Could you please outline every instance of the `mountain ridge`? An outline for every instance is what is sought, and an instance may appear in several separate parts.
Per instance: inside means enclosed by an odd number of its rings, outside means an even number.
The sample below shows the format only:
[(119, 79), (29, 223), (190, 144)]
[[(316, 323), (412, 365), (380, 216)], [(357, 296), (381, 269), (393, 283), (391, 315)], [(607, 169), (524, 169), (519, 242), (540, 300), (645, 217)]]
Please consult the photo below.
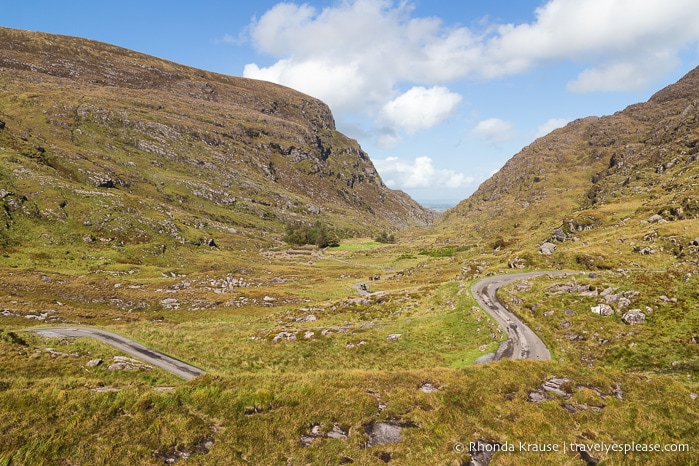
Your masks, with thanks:
[[(338, 132), (329, 106), (316, 99), (278, 85), (199, 70), (99, 42), (70, 37), (0, 28), (0, 85), (4, 90), (0, 105), (3, 200), (6, 241), (17, 244), (27, 239), (9, 232), (15, 224), (49, 219), (82, 236), (120, 236), (119, 241), (132, 241), (128, 229), (141, 230), (142, 241), (197, 242), (195, 230), (207, 230), (203, 236), (227, 237), (216, 242), (235, 247), (238, 233), (270, 245), (269, 233), (281, 234), (287, 222), (315, 223), (319, 221), (348, 236), (429, 224), (434, 216), (404, 193), (386, 188), (368, 156), (356, 142)], [(102, 219), (88, 213), (93, 202), (87, 198), (102, 198)], [(118, 217), (131, 228), (110, 229), (104, 216)]]

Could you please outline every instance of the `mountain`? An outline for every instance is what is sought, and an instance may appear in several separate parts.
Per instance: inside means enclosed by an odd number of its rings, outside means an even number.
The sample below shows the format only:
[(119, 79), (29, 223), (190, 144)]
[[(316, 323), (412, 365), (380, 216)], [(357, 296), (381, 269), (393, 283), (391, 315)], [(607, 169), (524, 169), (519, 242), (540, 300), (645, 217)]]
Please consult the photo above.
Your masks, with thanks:
[(217, 245), (244, 248), (250, 245), (273, 244), (288, 222), (322, 223), (346, 236), (430, 224), (433, 215), (404, 193), (387, 188), (361, 146), (337, 131), (329, 107), (318, 100), (279, 85), (198, 70), (102, 43), (77, 38), (0, 28), (0, 242), (5, 246), (103, 241), (121, 244), (186, 244), (214, 240)]
[(523, 263), (534, 263), (539, 259), (535, 248), (545, 241), (552, 241), (562, 250), (574, 250), (577, 264), (591, 265), (584, 257), (585, 250), (605, 244), (610, 240), (634, 246), (632, 250), (613, 260), (607, 257), (597, 263), (610, 266), (640, 261), (638, 252), (645, 246), (652, 250), (654, 241), (666, 240), (666, 247), (656, 247), (658, 253), (673, 251), (676, 257), (682, 257), (699, 233), (698, 225), (699, 209), (699, 73), (697, 67), (676, 83), (656, 93), (646, 102), (633, 105), (610, 116), (583, 118), (538, 139), (515, 155), (494, 175), (482, 184), (473, 195), (445, 213), (441, 226), (462, 231), (467, 242), (486, 242), (494, 249), (500, 248), (530, 256)]

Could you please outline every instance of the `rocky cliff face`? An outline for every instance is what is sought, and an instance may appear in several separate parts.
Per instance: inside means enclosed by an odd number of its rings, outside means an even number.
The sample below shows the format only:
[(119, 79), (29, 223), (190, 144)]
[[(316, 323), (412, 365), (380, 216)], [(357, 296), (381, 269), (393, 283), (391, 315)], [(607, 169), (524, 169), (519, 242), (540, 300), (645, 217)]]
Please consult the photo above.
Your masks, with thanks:
[(331, 112), (324, 103), (282, 86), (202, 71), (116, 47), (82, 39), (0, 28), (0, 181), (4, 236), (18, 242), (17, 227), (47, 223), (85, 237), (104, 237), (146, 242), (161, 236), (183, 243), (198, 235), (259, 237), (282, 231), (285, 221), (323, 222), (349, 234), (391, 230), (430, 223), (432, 215), (403, 193), (388, 189), (359, 145), (336, 130)]

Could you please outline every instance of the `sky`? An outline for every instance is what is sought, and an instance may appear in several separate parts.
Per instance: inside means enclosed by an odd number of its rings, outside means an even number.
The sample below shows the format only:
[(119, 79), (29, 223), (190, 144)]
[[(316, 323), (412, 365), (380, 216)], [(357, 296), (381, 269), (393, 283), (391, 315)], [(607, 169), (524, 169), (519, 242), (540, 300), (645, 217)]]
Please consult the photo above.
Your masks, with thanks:
[(454, 203), (466, 198), (510, 158), (539, 137), (580, 117), (608, 115), (648, 98), (699, 65), (699, 2), (693, 0), (392, 0), (227, 1), (187, 2), (176, 0), (71, 1), (67, 2), (27, 0), (5, 3), (0, 10), (0, 26), (74, 36), (98, 40), (205, 70), (279, 83), (323, 100), (332, 108), (338, 130), (360, 142), (389, 188), (401, 189), (422, 203)]

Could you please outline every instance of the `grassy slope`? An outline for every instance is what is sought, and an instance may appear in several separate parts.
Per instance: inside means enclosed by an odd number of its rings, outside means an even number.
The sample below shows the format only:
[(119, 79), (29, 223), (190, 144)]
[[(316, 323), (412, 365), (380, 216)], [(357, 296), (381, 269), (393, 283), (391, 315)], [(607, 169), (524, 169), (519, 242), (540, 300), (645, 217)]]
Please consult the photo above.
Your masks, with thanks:
[[(0, 267), (0, 464), (161, 464), (177, 452), (193, 452), (209, 436), (214, 442), (209, 454), (195, 453), (188, 462), (196, 464), (338, 464), (344, 456), (359, 464), (381, 464), (388, 453), (394, 464), (466, 464), (469, 454), (454, 452), (454, 445), (478, 440), (543, 443), (689, 443), (693, 451), (683, 454), (592, 454), (610, 464), (696, 464), (699, 419), (697, 369), (697, 250), (688, 241), (699, 236), (699, 225), (690, 207), (682, 218), (665, 213), (667, 223), (645, 223), (651, 214), (669, 210), (696, 195), (696, 166), (677, 142), (693, 135), (693, 125), (658, 139), (672, 141), (683, 163), (660, 171), (636, 169), (640, 177), (623, 184), (629, 174), (610, 166), (611, 146), (594, 134), (594, 148), (583, 141), (568, 152), (586, 176), (574, 174), (538, 145), (543, 158), (523, 161), (534, 169), (499, 195), (504, 203), (496, 216), (484, 203), (472, 219), (399, 234), (399, 244), (378, 246), (365, 239), (322, 252), (275, 248), (274, 229), (260, 218), (277, 210), (257, 202), (242, 201), (233, 208), (193, 192), (207, 193), (200, 166), (174, 156), (159, 158), (112, 141), (138, 139), (157, 145), (157, 132), (183, 124), (171, 115), (186, 113), (184, 102), (170, 101), (179, 111), (165, 115), (144, 98), (126, 104), (100, 96), (101, 109), (85, 105), (78, 132), (42, 152), (38, 148), (51, 132), (65, 134), (59, 107), (41, 115), (28, 111), (43, 98), (29, 91), (15, 93), (0, 111), (13, 117), (0, 132), (1, 188), (16, 194), (3, 198), (4, 241)], [(617, 315), (601, 318), (589, 312), (596, 299), (553, 293), (547, 288), (563, 279), (537, 278), (526, 293), (514, 286), (503, 293), (514, 309), (540, 333), (557, 360), (551, 362), (505, 361), (484, 366), (470, 365), (479, 356), (494, 348), (500, 335), (485, 314), (475, 308), (468, 291), (471, 281), (491, 273), (504, 273), (517, 257), (530, 269), (583, 269), (599, 276), (575, 278), (598, 289), (639, 290), (634, 307), (655, 309), (644, 325), (631, 328)], [(112, 373), (105, 368), (116, 351), (95, 341), (45, 339), (22, 331), (29, 326), (81, 323), (108, 328), (206, 368), (208, 375), (186, 383), (160, 371)], [(501, 453), (490, 464), (583, 464), (573, 453)], [(541, 256), (536, 248), (572, 211), (575, 221), (592, 227), (559, 244), (554, 256)], [(365, 426), (382, 419), (404, 424), (402, 443), (366, 448)], [(556, 396), (540, 404), (527, 401), (530, 393), (552, 376), (567, 377), (568, 401)], [(86, 179), (107, 173), (138, 187), (138, 198), (126, 189), (85, 188)], [(299, 441), (317, 423), (324, 434), (337, 425), (349, 435), (347, 439), (318, 438), (305, 448)], [(127, 110), (148, 132), (125, 123), (102, 125), (102, 118), (115, 118)], [(177, 147), (200, 155), (202, 138), (185, 135)], [(361, 299), (352, 286), (361, 282), (387, 294)], [(573, 183), (602, 173), (592, 204), (588, 187)], [(221, 248), (213, 250), (200, 242), (213, 235)], [(264, 180), (256, 178), (255, 196), (265, 196)], [(271, 341), (284, 332), (296, 335), (296, 341)], [(418, 388), (429, 381), (440, 390), (425, 394)], [(121, 391), (100, 394), (89, 389), (108, 386)], [(103, 358), (105, 365), (88, 369), (87, 361)], [(638, 247), (652, 246), (655, 254), (640, 255)], [(389, 334), (402, 334), (396, 342), (386, 341)], [(270, 121), (262, 118), (258, 130), (264, 130)], [(563, 404), (581, 407), (572, 414)], [(667, 114), (681, 115), (682, 105)], [(239, 233), (224, 233), (231, 224)]]

